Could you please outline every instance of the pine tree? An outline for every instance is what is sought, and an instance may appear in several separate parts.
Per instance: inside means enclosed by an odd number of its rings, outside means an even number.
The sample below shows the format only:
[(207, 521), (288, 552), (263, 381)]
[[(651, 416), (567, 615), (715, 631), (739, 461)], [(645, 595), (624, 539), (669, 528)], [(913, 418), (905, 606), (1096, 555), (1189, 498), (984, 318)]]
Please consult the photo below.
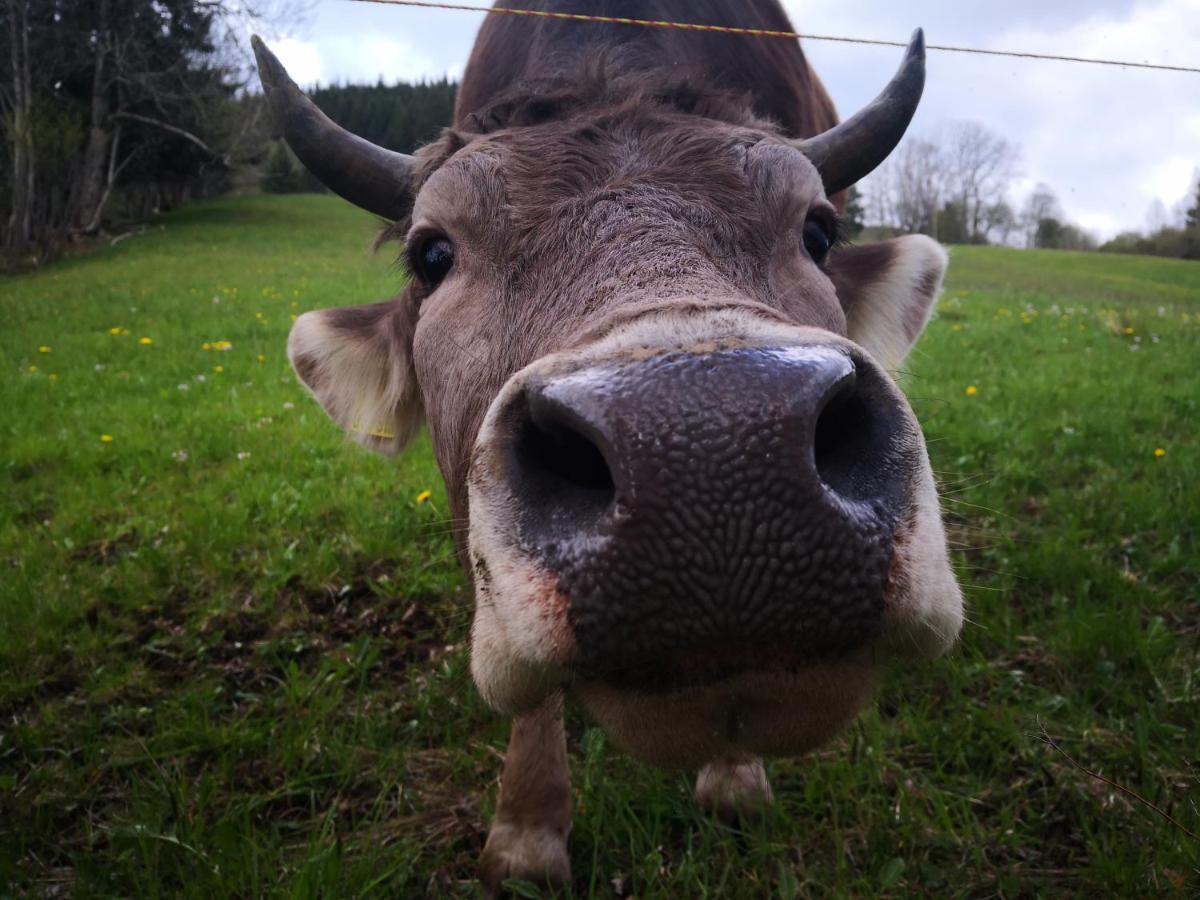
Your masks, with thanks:
[(1200, 231), (1200, 181), (1198, 181), (1194, 200), (1194, 204), (1186, 213), (1185, 228), (1190, 231)]

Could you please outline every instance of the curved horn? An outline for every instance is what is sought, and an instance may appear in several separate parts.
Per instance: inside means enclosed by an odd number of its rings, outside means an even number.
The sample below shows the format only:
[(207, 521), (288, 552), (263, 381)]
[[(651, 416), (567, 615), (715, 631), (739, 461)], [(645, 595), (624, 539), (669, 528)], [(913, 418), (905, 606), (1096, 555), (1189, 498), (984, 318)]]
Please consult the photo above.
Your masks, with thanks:
[(312, 101), (301, 92), (279, 61), (256, 34), (251, 40), (267, 102), (276, 126), (296, 156), (325, 186), (357, 206), (392, 220), (401, 219), (409, 213), (412, 203), (413, 157), (377, 146), (343, 129), (330, 120)]
[(850, 187), (881, 164), (901, 140), (915, 113), (923, 91), (925, 76), (925, 47), (923, 30), (918, 28), (914, 33), (897, 73), (878, 97), (852, 117), (819, 135), (796, 143), (798, 148), (814, 163), (822, 178), (828, 196)]

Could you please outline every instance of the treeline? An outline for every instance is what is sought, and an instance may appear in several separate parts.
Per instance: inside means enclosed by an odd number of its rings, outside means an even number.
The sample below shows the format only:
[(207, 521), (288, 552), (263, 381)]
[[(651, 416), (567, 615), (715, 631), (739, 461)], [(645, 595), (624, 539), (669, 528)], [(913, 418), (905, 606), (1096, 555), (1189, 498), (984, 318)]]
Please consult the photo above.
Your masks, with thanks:
[(8, 176), (1, 184), (3, 243), (10, 252), (43, 254), (59, 241), (99, 231), (110, 217), (134, 218), (194, 195), (222, 191), (228, 184), (228, 171), (246, 127), (236, 102), (236, 66), (223, 59), (227, 19), (235, 13), (216, 0), (7, 0), (0, 9), (0, 40), (4, 77), (0, 81), (0, 109), (6, 134), (0, 159)]
[(1146, 234), (1138, 232), (1123, 232), (1101, 247), (1101, 251), (1161, 256), (1200, 261), (1200, 169), (1196, 170), (1190, 195), (1177, 209), (1174, 224), (1161, 221), (1168, 218), (1159, 201), (1153, 206), (1151, 217), (1154, 224)]
[[(101, 234), (189, 200), (233, 190), (305, 191), (322, 188), (272, 134), (243, 36), (262, 21), (248, 0), (0, 0), (0, 114), (5, 136), (0, 148), (0, 243), (5, 261), (43, 261), (64, 245)], [(911, 137), (855, 193), (848, 211), (852, 234), (868, 224), (875, 234), (923, 232), (947, 243), (991, 243), (1065, 249), (1097, 249), (1094, 237), (1067, 219), (1051, 188), (1039, 184), (1019, 208), (1008, 200), (1019, 169), (1020, 151), (1015, 144), (975, 123), (952, 123), (933, 135)], [(407, 153), (433, 138), (451, 121), (457, 85), (445, 79), (421, 84), (326, 86), (310, 92), (317, 105), (344, 127), (374, 143)], [(1200, 259), (1200, 183), (1190, 204), (1146, 234), (1129, 232), (1098, 249)], [(280, 20), (293, 18), (292, 0), (275, 0), (272, 7)]]
[(1046, 249), (1096, 250), (1096, 240), (1083, 229), (1068, 221), (1053, 190), (1039, 183), (1019, 207), (1010, 203), (1011, 188), (1019, 173), (1021, 152), (1016, 144), (975, 122), (950, 122), (931, 135), (910, 137), (865, 183), (863, 209), (878, 234), (924, 233), (948, 244), (995, 244)]
[[(1039, 183), (1018, 207), (1010, 203), (1011, 188), (1019, 173), (1020, 151), (1016, 145), (975, 122), (952, 122), (930, 136), (911, 136), (864, 184), (848, 210), (853, 233), (865, 226), (872, 237), (921, 232), (949, 244), (997, 244), (1035, 248), (1136, 253), (1200, 260), (1200, 169), (1194, 178), (1189, 200), (1177, 207), (1175, 224), (1160, 222), (1147, 233), (1127, 232), (1100, 246), (1093, 234), (1068, 219), (1052, 187)], [(1156, 219), (1168, 218), (1160, 202), (1156, 201)]]
[[(413, 84), (409, 83), (318, 87), (308, 93), (323, 112), (344, 128), (376, 144), (395, 150), (408, 153), (435, 138), (452, 120), (458, 83), (445, 79)], [(323, 190), (320, 184), (295, 159), (282, 141), (277, 141), (272, 148), (265, 169), (262, 184), (264, 190), (280, 193)]]
[(945, 243), (1007, 243), (1023, 224), (1006, 198), (1018, 170), (1020, 154), (1018, 146), (976, 122), (954, 122), (927, 136), (912, 136), (863, 184), (864, 209), (869, 223), (900, 233), (926, 233)]
[[(272, 135), (243, 35), (263, 23), (253, 4), (238, 0), (0, 0), (0, 119), (5, 127), (0, 153), (0, 240), (4, 261), (21, 265), (43, 261), (68, 244), (87, 240), (196, 198), (262, 186), (277, 190), (320, 189)], [(336, 121), (376, 143), (408, 152), (450, 123), (456, 85), (444, 80), (420, 85), (321, 87), (314, 99)], [(285, 0), (271, 5), (281, 20), (295, 15)]]

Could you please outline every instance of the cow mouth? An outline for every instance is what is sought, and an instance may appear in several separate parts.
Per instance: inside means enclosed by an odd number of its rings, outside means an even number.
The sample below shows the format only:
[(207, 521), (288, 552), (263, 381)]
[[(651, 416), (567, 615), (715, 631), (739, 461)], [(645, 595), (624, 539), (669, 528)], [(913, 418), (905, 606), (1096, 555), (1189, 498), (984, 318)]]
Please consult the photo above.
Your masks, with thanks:
[(751, 642), (747, 641), (727, 641), (687, 650), (661, 654), (652, 659), (639, 660), (599, 672), (582, 672), (581, 677), (601, 681), (612, 689), (651, 695), (680, 693), (713, 687), (746, 675), (765, 676), (794, 676), (826, 659), (837, 659), (842, 653), (824, 653), (817, 655), (792, 641)]

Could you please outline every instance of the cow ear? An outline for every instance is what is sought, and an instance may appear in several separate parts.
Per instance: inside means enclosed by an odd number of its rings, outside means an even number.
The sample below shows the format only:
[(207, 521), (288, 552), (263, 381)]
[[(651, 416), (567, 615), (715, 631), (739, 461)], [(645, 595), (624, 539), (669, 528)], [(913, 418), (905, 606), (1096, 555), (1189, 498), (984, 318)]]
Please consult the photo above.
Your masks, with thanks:
[(288, 339), (288, 356), (297, 375), (323, 408), (356, 441), (380, 453), (395, 454), (414, 436), (422, 423), (423, 411), (411, 354), (415, 316), (410, 312), (411, 304), (398, 301), (304, 313), (295, 323)]
[(864, 348), (890, 372), (898, 370), (925, 326), (933, 310), (948, 263), (948, 255), (939, 243), (924, 235), (913, 235), (873, 244), (840, 248), (831, 253), (826, 267), (846, 315), (849, 338)]

